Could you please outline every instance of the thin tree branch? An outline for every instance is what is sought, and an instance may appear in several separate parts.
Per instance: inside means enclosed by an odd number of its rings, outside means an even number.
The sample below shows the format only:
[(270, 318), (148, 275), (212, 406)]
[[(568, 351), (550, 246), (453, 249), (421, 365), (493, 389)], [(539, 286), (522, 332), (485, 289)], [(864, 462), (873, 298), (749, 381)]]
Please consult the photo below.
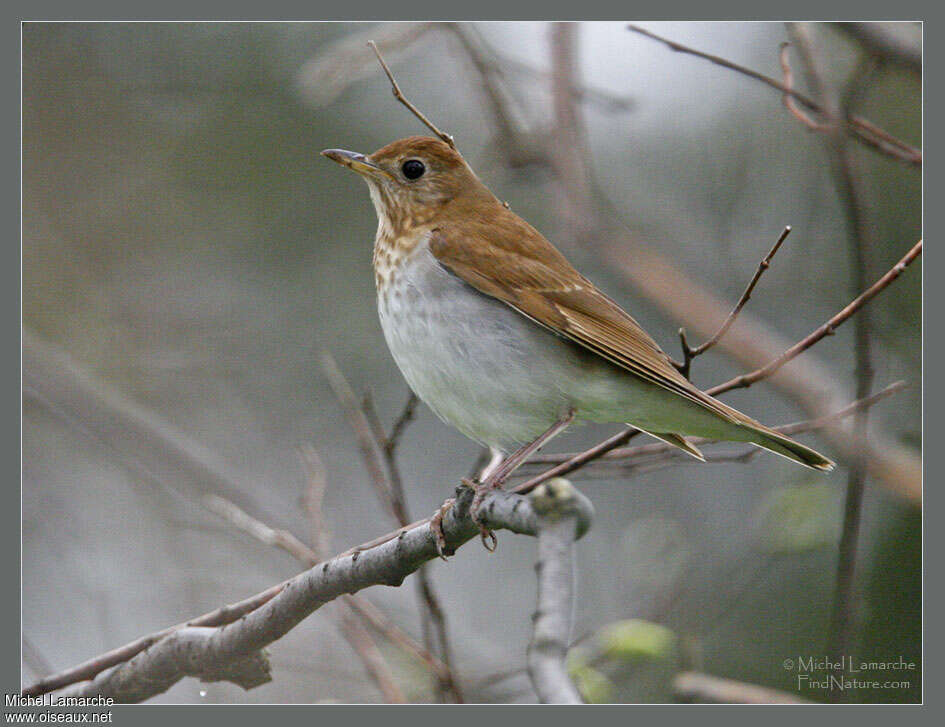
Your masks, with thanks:
[[(411, 522), (401, 477), (396, 463), (395, 452), (397, 442), (412, 416), (417, 403), (416, 396), (408, 397), (408, 402), (395, 424), (395, 429), (390, 436), (385, 435), (369, 402), (361, 404), (332, 356), (325, 351), (322, 356), (324, 370), (337, 397), (344, 407), (347, 417), (356, 435), (359, 447), (376, 493), (382, 505), (392, 516), (395, 522), (403, 528)], [(426, 626), (427, 619), (434, 625), (440, 645), (440, 654), (447, 668), (447, 678), (437, 680), (437, 691), (442, 694), (449, 692), (459, 704), (463, 701), (462, 692), (453, 674), (450, 645), (445, 615), (431, 582), (426, 567), (419, 570), (417, 582), (418, 595), (423, 605), (423, 628), (425, 647), (432, 652), (434, 647), (429, 637), (430, 629)]]
[(419, 405), (419, 397), (411, 390), (409, 390), (407, 401), (398, 417), (395, 421), (391, 428), (390, 434), (384, 440), (384, 452), (390, 457), (394, 457), (395, 451), (402, 435), (408, 424), (412, 422), (415, 416), (417, 406)]
[[(644, 464), (648, 465), (658, 462), (676, 463), (690, 460), (689, 456), (679, 452), (678, 448), (658, 441), (633, 447), (617, 447), (592, 463), (596, 468), (611, 464), (633, 469)], [(805, 420), (773, 427), (774, 430), (787, 435), (794, 435), (823, 429), (851, 416), (863, 409), (869, 408), (883, 400), (908, 388), (906, 381), (898, 381), (869, 396), (855, 401), (840, 410), (820, 418)], [(526, 465), (531, 467), (568, 462), (583, 453), (566, 453), (562, 454), (536, 454)], [(760, 452), (758, 448), (750, 448), (744, 453), (736, 455), (715, 455), (707, 454), (707, 462), (731, 461)], [(718, 441), (704, 438), (691, 438), (691, 442), (698, 446)], [(582, 474), (588, 473), (588, 467), (583, 467)]]
[[(793, 96), (789, 93), (785, 93), (783, 97), (783, 102), (788, 111), (799, 121), (808, 128), (814, 131), (824, 131), (832, 128), (832, 123), (821, 123), (816, 121), (798, 107)], [(785, 87), (793, 91), (793, 75), (790, 64), (789, 55), (790, 43), (785, 42), (781, 44), (779, 57), (783, 75)]]
[[(706, 53), (672, 41), (635, 25), (627, 25), (628, 29), (662, 43), (674, 51), (695, 56), (759, 81), (791, 97), (808, 109), (816, 113), (826, 112), (821, 104), (807, 96), (768, 76), (718, 56)], [(898, 139), (866, 119), (853, 115), (843, 121), (843, 128), (858, 141), (893, 158), (918, 166), (922, 165), (922, 151)]]
[(407, 700), (396, 681), (390, 668), (370, 634), (354, 611), (344, 607), (337, 615), (338, 627), (344, 637), (356, 652), (370, 677), (377, 685), (384, 697), (385, 703), (396, 704), (406, 704)]
[[(834, 657), (849, 653), (853, 629), (853, 598), (857, 545), (867, 471), (867, 466), (861, 450), (855, 448), (849, 469), (835, 583), (834, 604), (828, 641), (827, 654)], [(847, 223), (851, 274), (850, 286), (854, 291), (862, 289), (868, 274), (871, 230), (866, 220), (863, 192), (846, 136), (834, 131), (827, 135), (827, 148), (837, 191)], [(859, 63), (843, 93), (828, 88), (823, 79), (825, 74), (817, 61), (807, 23), (790, 23), (788, 29), (800, 49), (808, 75), (815, 87), (821, 89), (825, 107), (831, 112), (827, 119), (837, 129), (839, 117), (850, 116), (852, 103), (861, 95), (867, 75), (874, 65), (871, 61)], [(871, 331), (869, 310), (856, 317), (854, 335), (855, 374), (857, 397), (862, 398), (870, 392), (874, 375), (871, 360)], [(855, 414), (852, 432), (857, 442), (866, 442), (868, 410), (864, 409)], [(837, 699), (843, 695), (831, 693), (831, 697)]]
[[(715, 396), (733, 389), (747, 387), (770, 376), (791, 360), (810, 348), (823, 338), (834, 333), (837, 327), (847, 320), (887, 287), (922, 253), (922, 243), (921, 239), (896, 265), (833, 317), (764, 366), (706, 390), (708, 394)], [(517, 486), (514, 491), (521, 493), (528, 492), (538, 485), (553, 477), (563, 476), (601, 457), (624, 444), (640, 432), (634, 428), (629, 428), (580, 453)]]
[(439, 138), (446, 143), (455, 150), (455, 143), (452, 136), (441, 131), (412, 103), (404, 96), (396, 80), (388, 66), (384, 60), (374, 41), (368, 41), (368, 45), (372, 48), (378, 60), (389, 80), (391, 84), (393, 96), (407, 108)]
[(709, 394), (715, 396), (733, 389), (748, 387), (757, 382), (770, 376), (783, 366), (827, 336), (833, 335), (838, 327), (850, 318), (899, 277), (910, 264), (921, 255), (923, 242), (919, 240), (892, 268), (833, 317), (764, 366), (754, 371), (742, 375), (706, 390)]
[(376, 445), (371, 428), (357, 397), (330, 352), (322, 351), (321, 358), (322, 368), (336, 397), (342, 405), (347, 419), (355, 434), (359, 449), (368, 472), (371, 484), (381, 505), (394, 520), (403, 523), (409, 520), (402, 508), (402, 502), (397, 501), (392, 492), (392, 486), (375, 448)]
[(704, 353), (716, 344), (726, 333), (749, 300), (755, 287), (763, 274), (769, 267), (772, 260), (791, 231), (792, 227), (786, 226), (768, 253), (761, 261), (756, 271), (738, 302), (716, 333), (702, 344), (693, 348), (689, 346), (686, 337), (685, 329), (681, 328), (679, 332), (684, 358), (682, 363), (674, 362), (682, 374), (688, 378), (692, 359)]
[(232, 623), (255, 611), (279, 595), (290, 581), (287, 580), (270, 587), (265, 590), (239, 602), (218, 608), (192, 620), (173, 626), (134, 640), (122, 646), (99, 655), (75, 666), (56, 673), (34, 683), (22, 690), (21, 694), (25, 696), (36, 696), (60, 689), (79, 682), (83, 682), (114, 666), (127, 662), (153, 645), (175, 633), (189, 627), (217, 627)]
[(534, 491), (531, 502), (537, 515), (538, 537), (538, 560), (535, 567), (538, 578), (538, 604), (533, 620), (533, 633), (527, 654), (528, 672), (541, 703), (570, 704), (584, 703), (569, 676), (566, 662), (573, 616), (573, 545), (580, 528), (587, 529), (593, 516), (593, 509), (589, 501), (566, 480), (558, 478), (551, 480)]
[[(380, 538), (339, 555), (267, 591), (264, 605), (246, 613), (237, 621), (215, 628), (173, 628), (142, 638), (120, 650), (136, 655), (86, 681), (62, 691), (59, 696), (111, 695), (118, 702), (139, 701), (164, 691), (185, 676), (225, 678), (232, 672), (237, 679), (261, 678), (262, 671), (258, 664), (260, 650), (285, 634), (318, 608), (344, 594), (352, 594), (371, 585), (398, 586), (423, 563), (438, 557), (436, 538), (427, 520), (400, 531), (393, 538)], [(489, 529), (507, 529), (517, 533), (534, 535), (538, 532), (537, 518), (530, 499), (496, 490), (484, 499), (479, 515)], [(451, 552), (479, 534), (479, 527), (468, 514), (473, 492), (464, 487), (442, 521), (443, 534)], [(239, 665), (243, 671), (227, 671), (229, 665)], [(34, 685), (23, 693), (40, 693)], [(275, 596), (268, 595), (270, 590), (278, 590)]]
[[(297, 559), (308, 568), (320, 562), (322, 556), (288, 531), (275, 529), (258, 520), (224, 498), (212, 494), (205, 497), (202, 502), (208, 509), (263, 543), (283, 550)], [(356, 596), (347, 596), (340, 602), (342, 607), (335, 619), (339, 629), (361, 660), (368, 674), (377, 685), (388, 703), (402, 703), (406, 701), (389, 668), (370, 636), (352, 615), (353, 610), (348, 599), (355, 600)], [(318, 533), (316, 542), (325, 542), (325, 537)]]
[[(390, 435), (385, 434), (375, 411), (370, 397), (366, 397), (362, 407), (363, 416), (369, 427), (378, 450), (382, 453), (388, 475), (389, 489), (394, 511), (398, 514), (398, 524), (404, 526), (411, 522), (401, 475), (396, 459), (396, 446), (406, 426), (412, 420), (419, 398), (411, 391), (404, 407), (393, 426)], [(422, 604), (424, 644), (428, 650), (434, 651), (431, 629), (435, 630), (445, 670), (438, 673), (437, 690), (441, 698), (450, 692), (457, 704), (464, 701), (461, 689), (456, 678), (452, 662), (452, 650), (444, 611), (433, 586), (427, 566), (423, 566), (418, 571), (417, 583), (418, 595)]]

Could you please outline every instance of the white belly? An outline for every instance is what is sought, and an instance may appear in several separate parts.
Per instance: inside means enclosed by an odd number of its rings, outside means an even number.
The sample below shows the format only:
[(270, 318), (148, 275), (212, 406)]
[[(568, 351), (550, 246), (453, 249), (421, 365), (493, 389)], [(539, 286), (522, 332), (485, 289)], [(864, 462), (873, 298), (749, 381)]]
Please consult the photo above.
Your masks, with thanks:
[(534, 439), (571, 408), (579, 420), (636, 424), (647, 431), (680, 433), (720, 438), (735, 438), (730, 425), (687, 399), (644, 381), (588, 351), (549, 332), (503, 302), (480, 293), (442, 268), (422, 242), (394, 273), (392, 281), (378, 297), (379, 316), (390, 351), (411, 388), (442, 419), (476, 441), (507, 451), (514, 446)]
[(438, 416), (478, 442), (503, 449), (531, 440), (551, 425), (571, 404), (566, 393), (552, 382), (560, 381), (562, 372), (548, 370), (580, 366), (580, 355), (573, 354), (574, 347), (542, 329), (503, 303), (479, 293), (441, 267), (422, 243), (395, 273), (391, 285), (377, 297), (380, 320), (390, 351), (410, 386)]

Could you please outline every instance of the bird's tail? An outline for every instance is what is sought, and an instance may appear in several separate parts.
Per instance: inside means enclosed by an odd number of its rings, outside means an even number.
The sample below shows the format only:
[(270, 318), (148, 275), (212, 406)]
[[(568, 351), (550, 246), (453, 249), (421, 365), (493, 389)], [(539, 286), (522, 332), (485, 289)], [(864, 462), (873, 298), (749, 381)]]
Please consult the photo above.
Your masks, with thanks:
[(811, 468), (825, 472), (832, 471), (835, 467), (835, 463), (814, 450), (770, 428), (755, 422), (740, 425), (750, 431), (750, 437), (748, 441), (759, 447)]

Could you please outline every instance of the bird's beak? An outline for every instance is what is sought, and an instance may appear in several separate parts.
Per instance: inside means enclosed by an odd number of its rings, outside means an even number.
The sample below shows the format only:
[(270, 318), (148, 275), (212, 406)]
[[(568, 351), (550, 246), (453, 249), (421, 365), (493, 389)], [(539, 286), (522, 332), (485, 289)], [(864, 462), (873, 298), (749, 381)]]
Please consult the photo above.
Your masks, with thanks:
[(375, 177), (384, 177), (391, 178), (391, 174), (369, 161), (365, 155), (359, 153), (341, 149), (326, 149), (321, 152), (322, 155), (360, 174)]

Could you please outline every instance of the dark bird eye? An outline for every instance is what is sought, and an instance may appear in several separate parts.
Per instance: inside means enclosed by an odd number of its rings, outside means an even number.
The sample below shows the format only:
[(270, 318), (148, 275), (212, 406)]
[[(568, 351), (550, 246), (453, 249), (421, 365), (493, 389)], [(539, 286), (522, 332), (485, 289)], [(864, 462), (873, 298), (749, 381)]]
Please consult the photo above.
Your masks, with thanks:
[(413, 180), (417, 179), (423, 175), (425, 171), (425, 166), (420, 160), (412, 159), (404, 162), (402, 166), (402, 171), (405, 177), (409, 180)]

